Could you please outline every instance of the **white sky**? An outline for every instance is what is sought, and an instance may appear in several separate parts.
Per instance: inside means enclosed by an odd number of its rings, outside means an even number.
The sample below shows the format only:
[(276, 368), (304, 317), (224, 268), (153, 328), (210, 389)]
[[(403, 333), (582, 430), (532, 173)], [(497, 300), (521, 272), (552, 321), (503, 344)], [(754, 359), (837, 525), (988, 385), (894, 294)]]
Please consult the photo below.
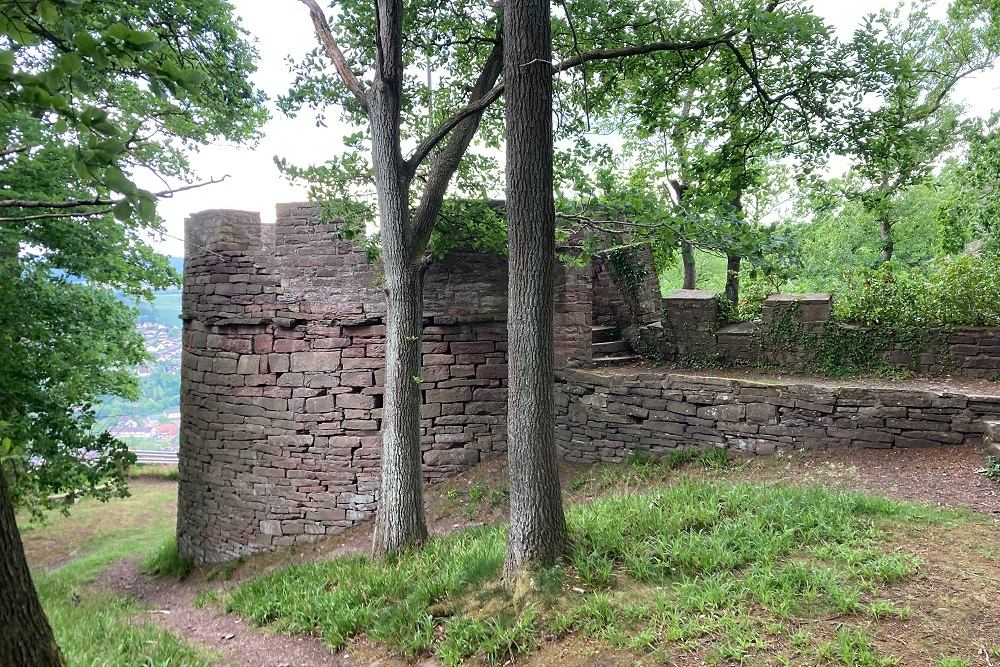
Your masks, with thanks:
[[(340, 139), (345, 129), (335, 123), (336, 113), (329, 114), (327, 127), (317, 127), (308, 111), (291, 120), (274, 109), (271, 119), (263, 129), (263, 139), (254, 147), (219, 145), (205, 147), (190, 160), (199, 177), (204, 179), (230, 176), (225, 182), (178, 194), (174, 199), (160, 201), (159, 208), (171, 237), (155, 244), (160, 251), (175, 255), (183, 255), (183, 220), (189, 213), (212, 208), (226, 208), (259, 211), (265, 222), (273, 221), (275, 203), (306, 200), (304, 189), (289, 183), (277, 170), (272, 158), (277, 155), (301, 165), (323, 162), (341, 149)], [(293, 78), (286, 64), (286, 56), (300, 57), (313, 47), (315, 39), (305, 6), (296, 0), (233, 0), (244, 26), (257, 39), (260, 59), (254, 81), (272, 100), (286, 91)], [(865, 14), (896, 5), (896, 0), (816, 0), (813, 7), (847, 38)], [(996, 92), (1000, 87), (1000, 73), (993, 71), (962, 81), (956, 95), (968, 104), (972, 113), (986, 117), (993, 111)], [(937, 4), (944, 10), (947, 0), (938, 0)], [(159, 183), (142, 183), (155, 189)]]

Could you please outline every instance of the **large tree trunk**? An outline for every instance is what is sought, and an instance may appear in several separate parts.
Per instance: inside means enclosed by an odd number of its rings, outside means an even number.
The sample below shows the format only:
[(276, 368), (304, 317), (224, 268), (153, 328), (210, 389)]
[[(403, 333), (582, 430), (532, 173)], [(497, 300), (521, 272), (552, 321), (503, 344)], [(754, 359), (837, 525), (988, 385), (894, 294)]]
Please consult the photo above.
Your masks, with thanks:
[(33, 583), (16, 523), (3, 469), (0, 466), (0, 664), (21, 667), (44, 667), (61, 666), (66, 665), (42, 608)]
[(683, 289), (690, 290), (696, 289), (696, 267), (693, 246), (689, 240), (681, 239), (681, 255), (683, 267)]
[(507, 168), (506, 180), (509, 239), (509, 307), (508, 311), (509, 351), (508, 454), (510, 478), (510, 530), (504, 574), (511, 583), (534, 566), (552, 563), (563, 555), (568, 538), (562, 505), (554, 432), (554, 356), (553, 341), (555, 230), (553, 179), (552, 94), (550, 16), (549, 0), (508, 0), (504, 17), (504, 78), (506, 85)]

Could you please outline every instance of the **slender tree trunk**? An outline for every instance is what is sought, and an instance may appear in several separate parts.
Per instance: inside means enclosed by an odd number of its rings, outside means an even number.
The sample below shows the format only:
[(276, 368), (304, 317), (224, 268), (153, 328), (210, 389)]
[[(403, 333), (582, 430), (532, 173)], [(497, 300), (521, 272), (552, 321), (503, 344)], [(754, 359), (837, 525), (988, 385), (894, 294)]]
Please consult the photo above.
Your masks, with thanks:
[(387, 304), (386, 325), (386, 372), (384, 390), (380, 495), (373, 544), (373, 555), (380, 556), (398, 552), (421, 543), (428, 537), (423, 503), (419, 417), (421, 402), (420, 380), (423, 300), (423, 268), (405, 267), (386, 277)]
[(683, 267), (683, 289), (690, 290), (696, 289), (696, 267), (693, 246), (689, 240), (681, 239), (681, 255)]
[[(739, 302), (739, 290), (740, 272), (742, 257), (734, 253), (727, 253), (727, 265), (725, 291), (725, 297), (734, 306), (738, 306)], [(732, 199), (731, 204), (735, 210), (740, 224), (743, 224), (741, 219), (744, 209), (740, 192)]]
[(891, 261), (894, 251), (894, 241), (892, 231), (892, 223), (890, 219), (886, 214), (880, 217), (880, 234), (882, 242), (882, 263), (887, 263)]
[(3, 469), (0, 466), (0, 664), (21, 667), (43, 667), (62, 666), (66, 664), (46, 618), (33, 583), (16, 523)]
[(725, 298), (735, 306), (739, 304), (740, 273), (742, 257), (738, 255), (727, 255), (727, 266), (725, 290)]
[(519, 576), (535, 566), (552, 563), (564, 554), (568, 536), (561, 498), (554, 430), (554, 356), (553, 341), (555, 230), (553, 191), (552, 85), (551, 66), (550, 8), (548, 0), (508, 0), (504, 17), (504, 78), (506, 85), (507, 169), (506, 179), (509, 238), (509, 307), (508, 311), (509, 351), (508, 453), (510, 477), (510, 530), (504, 574), (516, 586)]
[[(682, 288), (688, 290), (696, 289), (696, 264), (694, 254), (694, 247), (690, 240), (683, 238), (680, 241), (681, 256), (683, 269), (683, 283)], [(678, 205), (682, 205), (689, 186), (683, 183), (678, 179), (669, 179), (669, 183), (675, 194)], [(685, 110), (684, 115), (687, 116), (690, 108), (690, 96), (685, 103)], [(665, 162), (665, 169), (669, 167)]]
[(372, 160), (379, 207), (382, 257), (387, 301), (386, 326), (386, 373), (383, 400), (381, 479), (372, 554), (377, 557), (398, 552), (423, 542), (428, 537), (423, 502), (419, 422), (421, 398), (419, 386), (422, 333), (422, 248), (416, 248), (412, 238), (409, 199), (410, 171), (401, 154), (400, 117), (403, 67), (402, 50), (402, 0), (378, 0), (376, 4), (376, 77), (372, 87), (369, 116), (371, 122)]

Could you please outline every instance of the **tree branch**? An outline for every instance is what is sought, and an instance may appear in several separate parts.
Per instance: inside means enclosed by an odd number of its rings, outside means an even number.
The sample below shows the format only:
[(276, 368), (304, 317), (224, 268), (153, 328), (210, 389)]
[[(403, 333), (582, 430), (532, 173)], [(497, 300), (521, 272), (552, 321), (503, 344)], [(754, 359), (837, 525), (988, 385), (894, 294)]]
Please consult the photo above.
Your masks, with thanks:
[(330, 26), (323, 11), (316, 0), (299, 0), (308, 7), (315, 31), (328, 57), (332, 62), (341, 79), (358, 100), (367, 113), (369, 109), (369, 100), (367, 92), (353, 73), (342, 50), (341, 50), (334, 37)]
[[(742, 29), (732, 29), (722, 34), (709, 38), (679, 42), (656, 42), (642, 45), (586, 52), (553, 65), (551, 71), (555, 74), (578, 67), (592, 61), (615, 59), (660, 52), (679, 52), (705, 49), (725, 43), (739, 33)], [(495, 86), (484, 95), (450, 117), (419, 145), (408, 161), (413, 165), (418, 165), (434, 147), (438, 143), (463, 120), (474, 114), (481, 113), (501, 96), (505, 85), (501, 83)], [(778, 3), (772, 3), (768, 5), (769, 9)]]
[(16, 145), (5, 149), (0, 150), (0, 157), (6, 157), (10, 155), (18, 154), (29, 150), (30, 146), (26, 145)]
[(451, 129), (456, 130), (445, 146), (432, 160), (427, 180), (420, 203), (414, 214), (413, 223), (416, 246), (421, 253), (429, 237), (449, 184), (478, 129), (482, 113), (499, 94), (503, 87), (494, 85), (503, 70), (503, 39), (497, 39), (469, 96), (473, 101), (470, 107), (477, 104), (479, 111), (452, 117), (455, 121), (443, 132), (444, 125), (419, 147), (407, 164), (413, 173), (435, 144), (446, 136)]
[[(89, 206), (112, 206), (122, 201), (123, 198), (114, 199), (98, 197), (87, 199), (71, 199), (59, 201), (29, 200), (0, 200), (0, 209), (9, 208), (25, 208), (29, 209), (40, 208), (57, 209), (61, 210)], [(151, 194), (157, 198), (169, 198), (178, 193), (222, 182), (230, 176), (226, 175), (221, 178), (159, 191)], [(53, 214), (53, 217), (92, 214), (92, 212), (79, 212), (75, 213), (67, 213)], [(26, 215), (6, 218), (0, 218), (0, 221), (7, 221), (23, 219), (28, 219)]]

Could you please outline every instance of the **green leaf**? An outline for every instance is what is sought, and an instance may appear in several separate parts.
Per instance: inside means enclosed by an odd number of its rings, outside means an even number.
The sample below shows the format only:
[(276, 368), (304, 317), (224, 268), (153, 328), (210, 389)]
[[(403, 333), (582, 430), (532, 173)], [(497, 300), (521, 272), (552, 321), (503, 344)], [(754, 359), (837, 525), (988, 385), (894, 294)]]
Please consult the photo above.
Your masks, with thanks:
[(123, 222), (127, 222), (131, 218), (132, 210), (130, 204), (125, 199), (115, 204), (112, 209), (112, 212), (115, 218)]

